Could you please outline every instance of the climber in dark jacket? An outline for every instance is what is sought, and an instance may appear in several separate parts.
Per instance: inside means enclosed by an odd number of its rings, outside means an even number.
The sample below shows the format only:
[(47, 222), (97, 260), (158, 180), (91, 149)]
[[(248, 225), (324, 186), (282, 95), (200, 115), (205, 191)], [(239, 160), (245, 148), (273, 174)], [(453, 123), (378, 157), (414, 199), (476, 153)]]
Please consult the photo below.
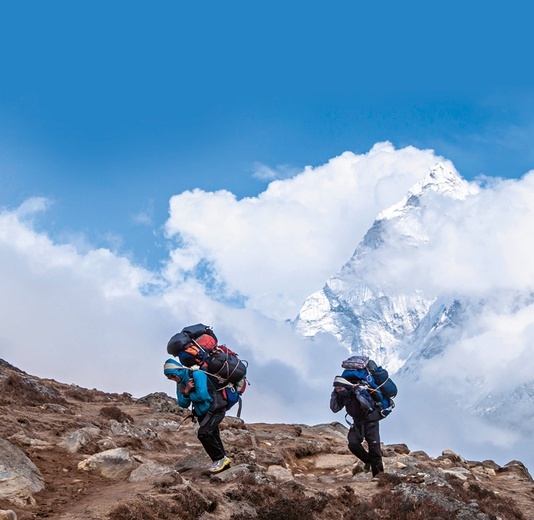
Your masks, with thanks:
[[(330, 403), (331, 410), (336, 413), (345, 408), (347, 413), (353, 418), (354, 422), (348, 433), (348, 446), (350, 451), (363, 462), (367, 471), (371, 468), (373, 477), (384, 471), (380, 444), (379, 423), (381, 416), (379, 410), (374, 407), (372, 398), (366, 393), (360, 393), (356, 386), (338, 375), (334, 380)], [(362, 444), (364, 438), (367, 442), (368, 452)]]
[(192, 405), (193, 415), (198, 418), (199, 426), (197, 435), (205, 450), (213, 462), (208, 471), (212, 473), (217, 473), (230, 467), (231, 459), (226, 456), (225, 449), (220, 437), (219, 425), (225, 416), (227, 402), (222, 396), (221, 392), (217, 391), (206, 373), (200, 370), (192, 370), (185, 367), (172, 358), (166, 361), (164, 365), (164, 374), (167, 378), (176, 382), (177, 386), (177, 401), (180, 407), (187, 408)]

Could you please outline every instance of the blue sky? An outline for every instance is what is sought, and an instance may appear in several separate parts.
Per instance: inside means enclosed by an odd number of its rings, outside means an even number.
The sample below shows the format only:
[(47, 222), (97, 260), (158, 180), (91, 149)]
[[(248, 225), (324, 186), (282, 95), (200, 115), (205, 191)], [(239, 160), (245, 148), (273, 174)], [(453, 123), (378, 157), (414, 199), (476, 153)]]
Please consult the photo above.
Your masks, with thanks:
[(179, 3), (97, 2), (87, 3), (57, 2), (25, 2), (2, 6), (0, 20), (1, 67), (0, 104), (0, 205), (13, 209), (30, 196), (43, 196), (54, 202), (38, 223), (59, 241), (83, 240), (129, 254), (140, 264), (154, 268), (167, 253), (162, 234), (170, 197), (187, 189), (229, 190), (238, 197), (257, 196), (268, 184), (252, 174), (263, 167), (287, 176), (300, 171), (307, 165), (318, 166), (345, 151), (365, 153), (377, 142), (389, 140), (398, 148), (409, 145), (433, 149), (450, 160), (467, 180), (481, 174), (518, 178), (533, 166), (534, 109), (528, 20), (531, 9), (526, 2), (509, 2), (504, 10), (491, 3), (365, 2), (304, 3), (204, 2), (189, 6)]

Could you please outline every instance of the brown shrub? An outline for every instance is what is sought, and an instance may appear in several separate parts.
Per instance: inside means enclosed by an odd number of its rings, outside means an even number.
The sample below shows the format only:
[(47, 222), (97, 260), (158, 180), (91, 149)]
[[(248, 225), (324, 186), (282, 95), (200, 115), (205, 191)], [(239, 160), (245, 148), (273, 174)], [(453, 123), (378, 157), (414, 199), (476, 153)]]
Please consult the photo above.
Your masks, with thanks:
[(388, 490), (386, 490), (374, 496), (371, 502), (372, 507), (379, 514), (374, 518), (386, 520), (426, 520), (430, 519), (439, 520), (453, 520), (457, 518), (457, 511), (450, 511), (441, 506), (428, 497), (420, 500), (409, 500), (406, 498), (395, 495)]
[(377, 483), (378, 487), (386, 487), (390, 489), (404, 481), (399, 475), (392, 473), (387, 472), (383, 472), (378, 475), (379, 479)]
[(2, 380), (0, 384), (0, 388), (1, 404), (9, 404), (15, 402), (19, 404), (31, 406), (37, 406), (46, 403), (57, 403), (66, 404), (65, 400), (60, 397), (54, 390), (39, 382), (25, 376), (12, 373)]
[(121, 423), (127, 422), (133, 423), (134, 421), (130, 415), (126, 413), (116, 406), (107, 406), (109, 407), (104, 407), (100, 409), (99, 415), (105, 418), (115, 420)]
[(212, 512), (217, 508), (217, 503), (208, 493), (203, 496), (191, 488), (187, 487), (178, 491), (171, 498), (170, 494), (163, 498), (146, 497), (142, 500), (136, 500), (121, 504), (111, 511), (108, 517), (109, 520), (135, 520), (158, 519), (164, 520), (169, 519), (193, 520), (199, 518), (205, 512)]
[(87, 391), (78, 387), (73, 387), (66, 390), (64, 394), (67, 398), (71, 398), (81, 402), (91, 402), (93, 399), (92, 395)]
[(112, 510), (108, 516), (109, 520), (144, 520), (148, 518), (158, 519), (185, 518), (182, 514), (183, 512), (178, 505), (169, 500), (163, 499), (157, 500), (151, 497), (148, 497), (142, 501), (136, 501), (128, 503), (122, 503)]
[(475, 501), (479, 505), (479, 510), (493, 518), (501, 517), (511, 520), (528, 520), (511, 499), (507, 498), (495, 493), (490, 489), (484, 488), (476, 483), (470, 483), (466, 490), (461, 483), (456, 479), (448, 479), (455, 492), (448, 492), (463, 502)]

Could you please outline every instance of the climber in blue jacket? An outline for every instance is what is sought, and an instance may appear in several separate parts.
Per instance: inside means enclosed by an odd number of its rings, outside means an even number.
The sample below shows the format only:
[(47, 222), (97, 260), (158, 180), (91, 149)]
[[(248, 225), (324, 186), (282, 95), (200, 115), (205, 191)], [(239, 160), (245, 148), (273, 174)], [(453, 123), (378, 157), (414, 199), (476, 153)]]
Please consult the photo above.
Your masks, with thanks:
[(199, 427), (197, 435), (205, 450), (214, 463), (207, 471), (217, 473), (226, 469), (230, 466), (231, 460), (226, 454), (220, 435), (219, 425), (225, 416), (227, 403), (207, 374), (200, 370), (192, 370), (183, 366), (177, 361), (171, 358), (164, 363), (164, 374), (167, 378), (176, 382), (177, 386), (177, 401), (180, 407), (187, 408), (192, 405), (193, 415), (198, 418)]

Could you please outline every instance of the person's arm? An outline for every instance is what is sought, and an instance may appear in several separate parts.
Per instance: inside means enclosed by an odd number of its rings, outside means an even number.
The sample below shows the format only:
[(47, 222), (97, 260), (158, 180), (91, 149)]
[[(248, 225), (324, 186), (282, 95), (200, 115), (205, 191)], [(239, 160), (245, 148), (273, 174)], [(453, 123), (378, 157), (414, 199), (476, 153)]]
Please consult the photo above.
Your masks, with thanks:
[(204, 401), (212, 401), (212, 398), (208, 390), (208, 379), (207, 375), (203, 372), (199, 370), (192, 371), (192, 378), (194, 382), (194, 390), (195, 394), (194, 399), (199, 402)]
[(189, 397), (191, 393), (195, 388), (195, 384), (194, 379), (193, 377), (190, 377), (187, 381), (185, 385), (180, 387), (181, 392), (185, 397)]
[(330, 408), (332, 412), (336, 413), (340, 411), (343, 407), (344, 406), (342, 398), (338, 393), (334, 390), (331, 395), (330, 402)]
[(189, 397), (184, 395), (180, 390), (180, 386), (177, 382), (177, 392), (176, 390), (177, 396), (177, 401), (179, 406), (183, 408), (189, 408), (191, 401)]

